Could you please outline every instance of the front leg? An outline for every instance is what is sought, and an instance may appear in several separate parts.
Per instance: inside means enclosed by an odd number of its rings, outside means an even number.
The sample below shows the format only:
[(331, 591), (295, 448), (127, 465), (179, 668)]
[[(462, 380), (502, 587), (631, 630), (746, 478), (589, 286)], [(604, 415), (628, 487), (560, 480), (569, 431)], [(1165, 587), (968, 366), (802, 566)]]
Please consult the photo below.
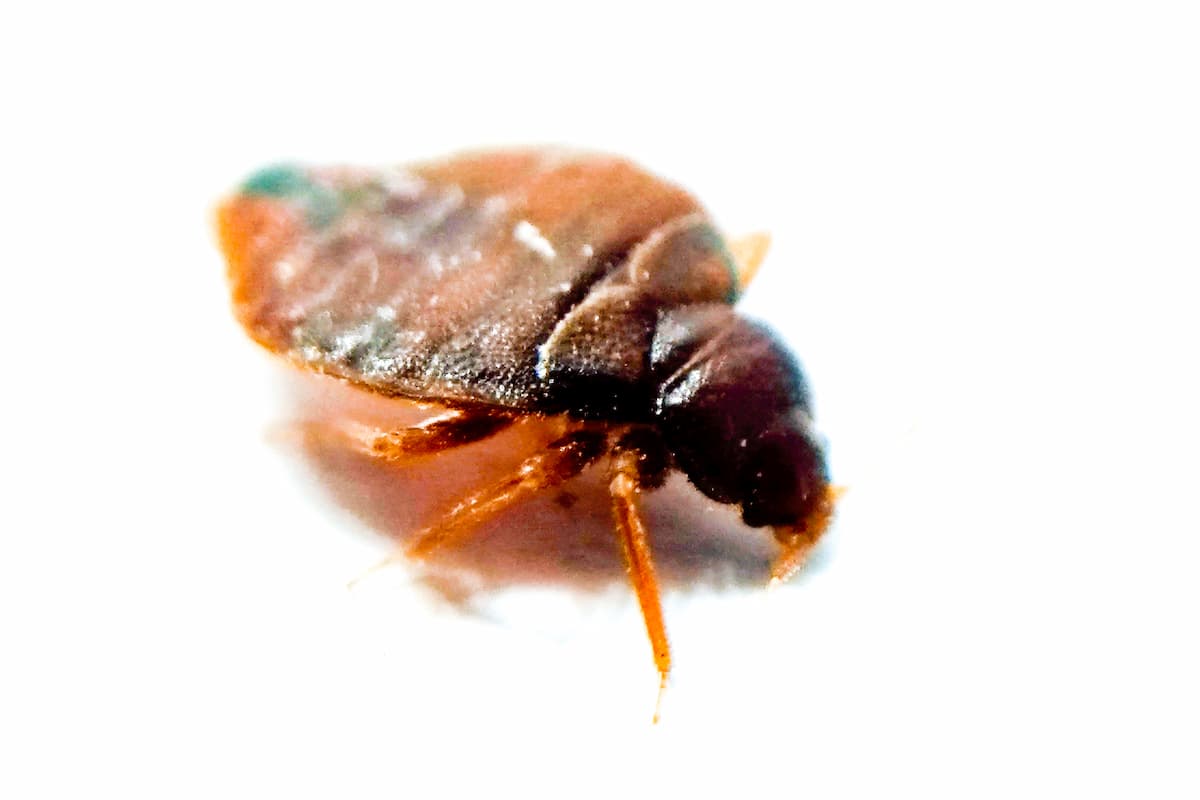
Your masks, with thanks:
[(659, 483), (654, 475), (643, 475), (645, 455), (637, 450), (620, 448), (612, 455), (610, 489), (616, 530), (631, 582), (637, 597), (652, 648), (653, 658), (660, 678), (658, 699), (653, 720), (658, 721), (661, 698), (668, 679), (671, 658), (661, 604), (658, 581), (649, 544), (648, 533), (638, 509), (636, 499), (643, 485)]

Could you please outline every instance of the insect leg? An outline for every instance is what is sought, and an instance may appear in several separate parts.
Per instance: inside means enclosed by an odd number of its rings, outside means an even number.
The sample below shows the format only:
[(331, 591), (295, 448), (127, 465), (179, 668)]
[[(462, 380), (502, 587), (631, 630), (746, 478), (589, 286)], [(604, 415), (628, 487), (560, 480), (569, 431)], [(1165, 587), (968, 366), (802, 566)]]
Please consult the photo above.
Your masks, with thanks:
[[(670, 655), (663, 617), (657, 580), (648, 541), (647, 531), (636, 505), (636, 497), (639, 491), (639, 454), (632, 450), (621, 450), (613, 457), (610, 487), (616, 526), (632, 583), (639, 602), (653, 651), (654, 660), (660, 676), (659, 700), (666, 684), (670, 666)], [(658, 719), (657, 704), (654, 719)]]
[(477, 525), (532, 493), (555, 486), (578, 474), (604, 452), (604, 437), (602, 433), (584, 430), (568, 434), (550, 444), (548, 449), (524, 461), (513, 474), (464, 498), (437, 523), (421, 532), (407, 550), (409, 557), (423, 558), (436, 549), (462, 537)]
[(397, 463), (424, 456), (484, 439), (496, 433), (513, 422), (512, 417), (483, 411), (453, 410), (430, 418), (410, 427), (391, 431), (354, 423), (341, 424), (320, 422), (304, 424), (303, 431), (306, 436), (340, 443), (380, 460)]
[(739, 291), (744, 291), (750, 283), (757, 272), (759, 267), (765, 258), (770, 245), (770, 235), (764, 232), (757, 232), (729, 241), (728, 246), (735, 263), (739, 287)]
[(424, 421), (414, 426), (400, 430), (378, 434), (361, 441), (367, 453), (390, 462), (434, 453), (487, 438), (513, 422), (512, 417), (479, 411), (452, 411)]

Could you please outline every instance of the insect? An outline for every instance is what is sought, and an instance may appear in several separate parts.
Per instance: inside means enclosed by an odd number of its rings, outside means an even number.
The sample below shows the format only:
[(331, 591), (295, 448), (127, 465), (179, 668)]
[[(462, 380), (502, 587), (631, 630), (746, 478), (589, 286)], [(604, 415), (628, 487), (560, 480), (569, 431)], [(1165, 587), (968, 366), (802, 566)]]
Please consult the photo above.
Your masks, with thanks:
[(528, 414), (562, 419), (564, 434), (500, 481), (471, 493), (411, 541), (406, 553), (420, 559), (469, 535), (472, 527), (528, 495), (557, 486), (597, 461), (606, 460), (615, 526), (646, 626), (662, 691), (670, 669), (670, 655), (647, 530), (638, 511), (638, 493), (661, 486), (671, 470), (679, 470), (706, 496), (738, 507), (747, 526), (770, 528), (781, 547), (770, 578), (779, 582), (799, 567), (832, 518), (835, 496), (814, 431), (806, 382), (794, 357), (762, 326), (739, 316), (732, 307), (766, 249), (761, 240), (730, 249), (692, 195), (618, 157), (530, 149), (469, 154), (395, 170), (275, 166), (254, 174), (218, 210), (218, 235), (226, 258), (236, 316), (254, 341), (306, 368), (338, 377), (371, 392), (439, 404), (445, 411), (402, 430), (356, 430), (348, 434), (362, 451), (385, 461), (402, 461), (483, 440)]

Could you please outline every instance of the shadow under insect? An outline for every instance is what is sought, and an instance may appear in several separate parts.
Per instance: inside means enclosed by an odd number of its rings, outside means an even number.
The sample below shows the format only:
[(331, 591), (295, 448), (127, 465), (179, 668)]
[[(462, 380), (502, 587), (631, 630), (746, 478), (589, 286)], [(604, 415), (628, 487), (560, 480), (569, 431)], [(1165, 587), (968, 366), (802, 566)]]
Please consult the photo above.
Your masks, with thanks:
[[(290, 436), (335, 503), (396, 543), (400, 551), (465, 496), (513, 472), (529, 455), (544, 450), (557, 433), (552, 421), (529, 416), (484, 440), (398, 463), (378, 459), (327, 431), (348, 424), (384, 429), (402, 427), (438, 413), (438, 409), (358, 391), (332, 379), (297, 376), (294, 388), (296, 422), (288, 427)], [(430, 571), (456, 570), (469, 574), (472, 585), (487, 590), (522, 585), (559, 585), (592, 591), (627, 580), (620, 544), (615, 534), (607, 459), (601, 459), (575, 478), (516, 503), (481, 523), (459, 541), (432, 552), (426, 562)], [(734, 508), (705, 498), (677, 472), (658, 490), (642, 492), (640, 502), (660, 581), (670, 587), (764, 586), (777, 546), (767, 531), (745, 527)]]

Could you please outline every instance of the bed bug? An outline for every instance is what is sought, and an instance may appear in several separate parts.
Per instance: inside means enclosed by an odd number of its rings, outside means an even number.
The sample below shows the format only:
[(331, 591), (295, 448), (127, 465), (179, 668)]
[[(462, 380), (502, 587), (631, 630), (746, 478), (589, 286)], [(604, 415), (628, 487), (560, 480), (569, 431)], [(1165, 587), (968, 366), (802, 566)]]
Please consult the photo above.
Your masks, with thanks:
[(470, 494), (412, 540), (406, 554), (419, 559), (468, 536), (474, 526), (530, 494), (555, 487), (599, 460), (607, 463), (615, 528), (647, 629), (662, 690), (668, 677), (670, 657), (648, 534), (637, 507), (638, 493), (659, 487), (672, 470), (681, 470), (699, 491), (718, 502), (736, 505), (748, 527), (770, 527), (781, 548), (770, 577), (780, 582), (799, 566), (831, 520), (835, 496), (813, 428), (807, 387), (796, 360), (765, 327), (737, 315), (732, 306), (762, 257), (763, 239), (728, 245), (692, 195), (618, 157), (530, 149), (468, 154), (419, 165), (385, 170), (275, 166), (254, 174), (218, 210), (218, 234), (228, 265), (235, 315), (254, 340), (300, 366), (343, 379), (371, 392), (440, 405), (444, 411), (408, 429), (340, 431), (374, 458), (399, 461), (481, 441), (526, 415), (561, 418), (563, 436), (523, 462), (513, 474)]

